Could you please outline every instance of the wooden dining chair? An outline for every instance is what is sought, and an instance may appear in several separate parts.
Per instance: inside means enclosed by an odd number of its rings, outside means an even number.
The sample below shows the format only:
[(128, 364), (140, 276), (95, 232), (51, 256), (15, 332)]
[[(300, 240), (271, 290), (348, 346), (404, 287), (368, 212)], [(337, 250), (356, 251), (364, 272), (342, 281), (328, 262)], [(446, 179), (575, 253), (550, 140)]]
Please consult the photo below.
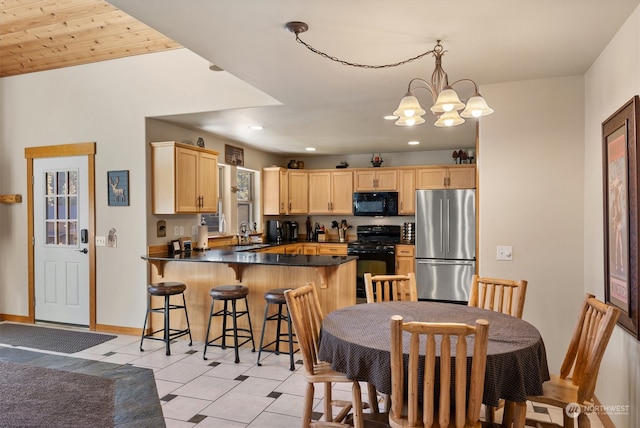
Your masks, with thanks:
[[(477, 275), (473, 275), (470, 291), (468, 306), (477, 307), (507, 314), (521, 319), (524, 307), (527, 285), (527, 281), (523, 280), (515, 281), (515, 280), (481, 277)], [(497, 408), (488, 406), (485, 410), (485, 419), (490, 422), (495, 421), (495, 412)], [(504, 400), (500, 400), (499, 408), (504, 407)]]
[(513, 280), (481, 277), (474, 275), (472, 280), (468, 305), (504, 313), (521, 319), (524, 307), (527, 285), (527, 280), (521, 280), (517, 281)]
[[(567, 405), (571, 403), (577, 403), (581, 408), (577, 418), (579, 427), (590, 427), (588, 413), (594, 406), (594, 392), (601, 362), (607, 345), (620, 313), (618, 308), (606, 304), (596, 299), (594, 295), (587, 293), (581, 308), (578, 320), (566, 354), (560, 370), (560, 375), (551, 375), (551, 380), (543, 383), (543, 394), (538, 396), (530, 396), (526, 398), (530, 401), (551, 405), (563, 409), (563, 427), (573, 427), (575, 419), (567, 414), (565, 410)], [(513, 409), (504, 409), (506, 413), (513, 414)], [(536, 421), (526, 420), (528, 426), (531, 422), (535, 426)], [(524, 422), (524, 415), (520, 415), (520, 420)]]
[[(353, 426), (357, 428), (363, 428), (363, 419), (362, 410), (369, 405), (362, 402), (361, 393), (359, 382), (348, 379), (345, 374), (332, 369), (331, 364), (318, 359), (319, 342), (320, 332), (323, 316), (314, 282), (310, 282), (303, 286), (285, 291), (285, 297), (293, 326), (299, 345), (300, 353), (302, 354), (307, 384), (302, 422), (302, 428), (309, 428), (312, 423), (311, 419), (315, 387), (314, 383), (323, 383), (325, 388), (324, 401), (324, 408), (325, 422), (313, 422), (314, 427), (326, 426), (331, 427), (342, 426), (349, 427), (346, 423), (342, 423), (347, 417), (349, 412), (353, 409)], [(352, 387), (352, 401), (332, 400), (332, 383), (350, 383)], [(337, 417), (333, 418), (332, 406), (337, 406), (342, 408)]]
[[(364, 273), (364, 280), (367, 303), (371, 303), (393, 301), (418, 301), (415, 273), (411, 272), (404, 275), (373, 275), (370, 273)], [(388, 394), (381, 394), (384, 409), (388, 411), (390, 403), (390, 398)], [(368, 393), (370, 397), (377, 396), (377, 392), (372, 384), (368, 384)]]
[[(489, 323), (485, 320), (477, 320), (475, 326), (457, 323), (441, 323), (403, 322), (402, 316), (394, 315), (391, 319), (391, 358), (392, 400), (389, 416), (389, 424), (395, 428), (430, 427), (474, 427), (481, 426), (479, 420), (483, 394), (487, 352)], [(403, 336), (405, 332), (410, 334), (408, 364), (406, 374), (404, 366), (404, 351)], [(474, 335), (471, 369), (468, 373), (467, 343), (469, 335)], [(424, 364), (420, 367), (420, 343), (424, 343)], [(419, 389), (419, 378), (421, 374), (424, 388)], [(455, 356), (452, 357), (451, 347), (455, 347)], [(438, 364), (436, 354), (440, 355)], [(405, 388), (405, 379), (408, 384)], [(435, 402), (439, 403), (436, 409)]]
[(364, 273), (364, 280), (367, 303), (394, 301), (418, 301), (415, 274), (412, 272), (405, 275), (373, 275), (370, 273)]

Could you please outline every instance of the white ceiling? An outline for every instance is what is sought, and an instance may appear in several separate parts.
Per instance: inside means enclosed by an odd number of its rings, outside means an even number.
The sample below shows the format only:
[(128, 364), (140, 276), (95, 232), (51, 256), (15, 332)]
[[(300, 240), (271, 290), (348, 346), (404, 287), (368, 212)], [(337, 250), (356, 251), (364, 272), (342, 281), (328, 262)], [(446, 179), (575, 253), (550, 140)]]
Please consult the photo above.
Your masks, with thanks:
[[(280, 101), (283, 105), (267, 107), (252, 106), (242, 109), (198, 113), (161, 118), (196, 129), (203, 129), (270, 152), (285, 154), (304, 154), (306, 146), (316, 147), (318, 155), (469, 148), (475, 145), (475, 123), (471, 120), (456, 128), (437, 129), (427, 115), (425, 124), (410, 128), (396, 126), (381, 117), (393, 111), (406, 91), (409, 80), (414, 77), (430, 79), (435, 60), (429, 56), (400, 67), (375, 70), (340, 65), (307, 50), (283, 26), (289, 21), (305, 21), (311, 28), (300, 37), (317, 49), (347, 61), (368, 64), (395, 63), (431, 49), (439, 38), (447, 51), (442, 64), (451, 82), (463, 78), (474, 79), (480, 86), (494, 83), (583, 74), (636, 7), (640, 0), (349, 0), (237, 0), (108, 0), (114, 5), (230, 73)], [(471, 85), (456, 86), (462, 98), (470, 97)], [(429, 94), (425, 91), (416, 91), (424, 107), (429, 107)], [(253, 124), (264, 125), (264, 131), (249, 131), (247, 127)], [(481, 120), (500, 120), (500, 110)], [(419, 147), (406, 145), (411, 140), (420, 140)]]

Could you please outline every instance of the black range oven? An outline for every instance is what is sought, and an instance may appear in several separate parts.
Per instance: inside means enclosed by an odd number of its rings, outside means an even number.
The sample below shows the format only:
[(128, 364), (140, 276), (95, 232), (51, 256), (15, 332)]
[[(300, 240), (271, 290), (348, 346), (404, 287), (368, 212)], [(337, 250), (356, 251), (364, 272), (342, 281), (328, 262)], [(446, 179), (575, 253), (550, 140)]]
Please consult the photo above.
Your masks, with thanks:
[(382, 274), (395, 274), (395, 245), (401, 242), (401, 226), (389, 225), (362, 225), (357, 227), (357, 241), (350, 242), (347, 247), (348, 255), (353, 255), (358, 256), (356, 285), (357, 289), (356, 294), (359, 299), (366, 298), (364, 283), (364, 274), (368, 272), (373, 275)]

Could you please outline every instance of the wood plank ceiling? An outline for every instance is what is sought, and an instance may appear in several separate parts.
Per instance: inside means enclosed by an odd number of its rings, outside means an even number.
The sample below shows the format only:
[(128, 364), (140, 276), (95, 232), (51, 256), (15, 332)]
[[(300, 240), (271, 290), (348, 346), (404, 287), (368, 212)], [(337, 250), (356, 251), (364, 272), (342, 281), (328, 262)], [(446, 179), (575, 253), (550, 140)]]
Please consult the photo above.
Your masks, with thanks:
[(178, 48), (182, 46), (102, 0), (0, 0), (0, 78), (4, 77), (77, 65)]

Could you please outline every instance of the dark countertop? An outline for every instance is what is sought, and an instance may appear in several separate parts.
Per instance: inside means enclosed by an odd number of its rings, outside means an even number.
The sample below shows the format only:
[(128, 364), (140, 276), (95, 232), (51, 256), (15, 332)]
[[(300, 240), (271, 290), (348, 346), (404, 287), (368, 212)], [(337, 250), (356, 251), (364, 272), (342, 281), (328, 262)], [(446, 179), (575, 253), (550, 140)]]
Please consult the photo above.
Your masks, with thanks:
[(141, 259), (150, 261), (206, 262), (213, 263), (247, 264), (287, 266), (322, 267), (337, 266), (353, 260), (357, 260), (357, 256), (304, 255), (292, 254), (276, 254), (255, 252), (251, 250), (272, 246), (268, 244), (256, 244), (252, 245), (217, 247), (203, 251), (192, 251), (189, 255), (181, 254), (175, 256), (171, 256), (164, 254), (142, 255)]

